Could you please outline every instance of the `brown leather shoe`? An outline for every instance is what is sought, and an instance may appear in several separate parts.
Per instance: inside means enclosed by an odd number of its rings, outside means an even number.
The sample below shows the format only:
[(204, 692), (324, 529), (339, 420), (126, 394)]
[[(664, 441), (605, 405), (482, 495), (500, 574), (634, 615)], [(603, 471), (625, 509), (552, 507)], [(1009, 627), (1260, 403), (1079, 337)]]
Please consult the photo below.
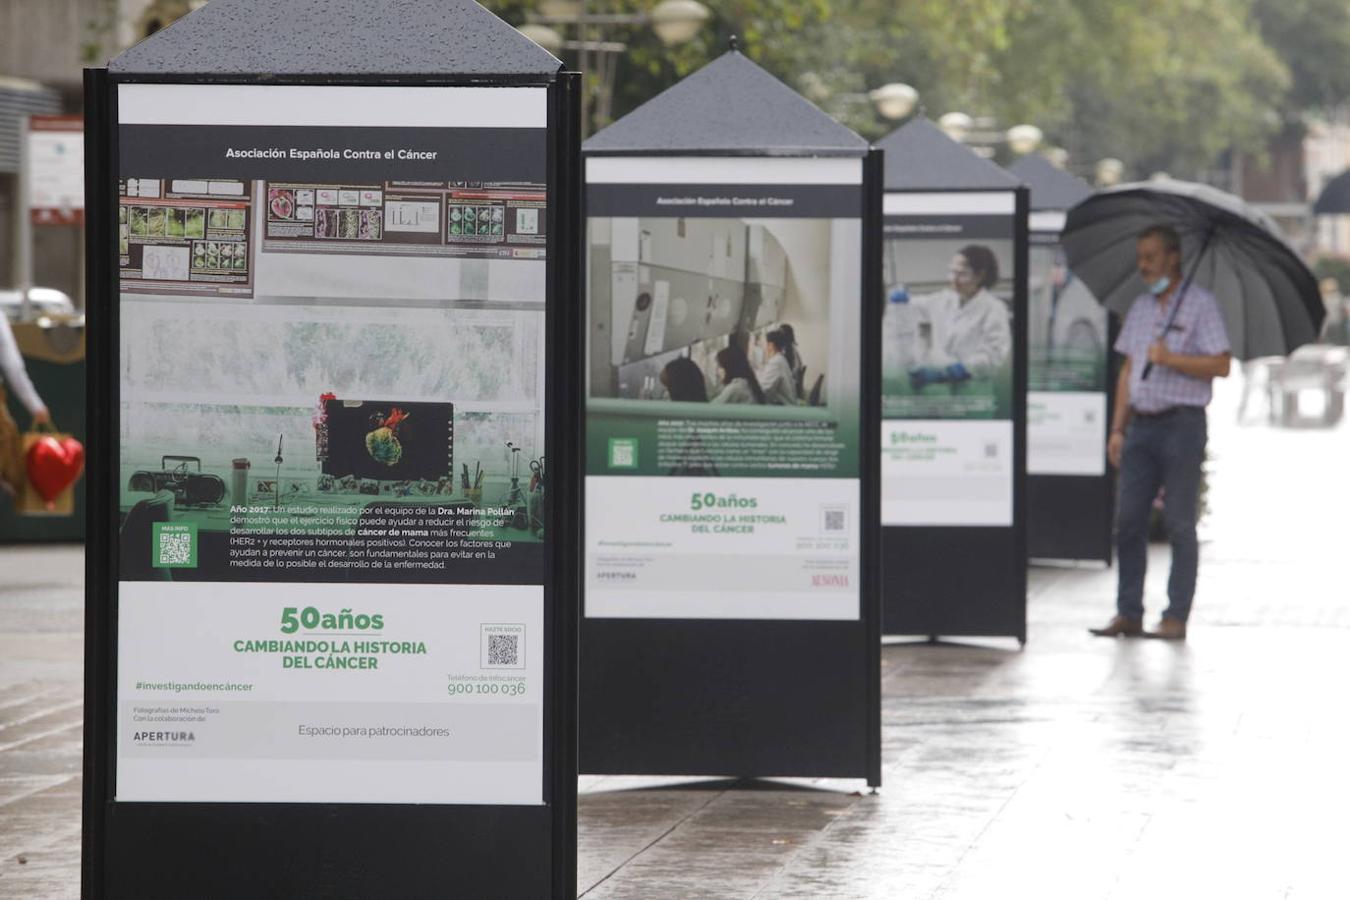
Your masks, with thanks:
[(1141, 619), (1133, 619), (1116, 614), (1107, 625), (1101, 628), (1089, 629), (1090, 633), (1095, 636), (1114, 637), (1120, 636), (1127, 637), (1138, 637), (1144, 633)]
[(1186, 624), (1178, 619), (1163, 616), (1154, 630), (1147, 632), (1147, 637), (1165, 640), (1184, 641), (1186, 637)]

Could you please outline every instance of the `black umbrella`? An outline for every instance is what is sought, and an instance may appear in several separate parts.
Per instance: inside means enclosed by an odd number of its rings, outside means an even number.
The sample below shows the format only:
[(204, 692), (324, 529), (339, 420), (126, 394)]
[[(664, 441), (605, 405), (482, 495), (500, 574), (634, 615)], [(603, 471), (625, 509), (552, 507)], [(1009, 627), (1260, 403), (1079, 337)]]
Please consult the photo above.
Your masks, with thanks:
[(1299, 346), (1317, 339), (1325, 313), (1315, 276), (1284, 238), (1273, 220), (1236, 197), (1205, 185), (1166, 179), (1102, 189), (1070, 210), (1061, 238), (1069, 266), (1103, 304), (1123, 317), (1145, 288), (1135, 269), (1135, 245), (1138, 234), (1150, 225), (1163, 224), (1174, 227), (1182, 238), (1184, 285), (1194, 282), (1212, 291), (1223, 314), (1234, 355), (1241, 359), (1287, 354)]
[(1318, 196), (1313, 207), (1313, 215), (1327, 215), (1350, 214), (1350, 168), (1328, 182)]

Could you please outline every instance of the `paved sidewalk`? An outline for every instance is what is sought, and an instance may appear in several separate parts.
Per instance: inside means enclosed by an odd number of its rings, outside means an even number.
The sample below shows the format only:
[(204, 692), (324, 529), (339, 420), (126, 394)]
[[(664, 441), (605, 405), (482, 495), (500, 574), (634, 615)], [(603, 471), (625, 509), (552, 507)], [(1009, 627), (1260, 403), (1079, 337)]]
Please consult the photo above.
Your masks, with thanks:
[[(1188, 644), (1090, 639), (1083, 630), (1110, 615), (1114, 573), (1091, 569), (1033, 569), (1028, 647), (1019, 652), (1014, 641), (890, 645), (883, 650), (885, 788), (869, 796), (860, 783), (788, 781), (746, 783), (627, 778), (582, 778), (580, 888), (586, 898), (970, 898), (1344, 897), (1350, 882), (1341, 870), (1343, 811), (1350, 806), (1350, 771), (1343, 759), (1350, 734), (1342, 692), (1350, 680), (1350, 425), (1323, 432), (1233, 426), (1237, 384), (1222, 384), (1211, 423), (1212, 486), (1199, 593)], [(0, 551), (0, 898), (53, 898), (78, 896), (81, 551), (59, 547)], [(1157, 550), (1149, 577), (1150, 619), (1158, 612), (1166, 579), (1165, 550)]]

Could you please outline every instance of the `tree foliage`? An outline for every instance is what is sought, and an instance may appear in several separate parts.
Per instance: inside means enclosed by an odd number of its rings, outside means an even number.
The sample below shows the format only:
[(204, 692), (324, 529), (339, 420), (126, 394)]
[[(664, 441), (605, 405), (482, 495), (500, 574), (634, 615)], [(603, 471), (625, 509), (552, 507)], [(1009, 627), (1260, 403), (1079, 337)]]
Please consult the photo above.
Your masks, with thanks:
[[(1137, 177), (1160, 169), (1191, 176), (1228, 150), (1259, 151), (1265, 140), (1309, 111), (1332, 110), (1350, 96), (1350, 3), (1345, 0), (992, 0), (704, 0), (714, 15), (693, 43), (666, 49), (646, 27), (610, 30), (605, 37), (630, 45), (619, 64), (614, 101), (616, 115), (623, 114), (721, 53), (734, 33), (747, 54), (865, 136), (877, 138), (892, 126), (876, 117), (866, 90), (897, 80), (915, 86), (930, 117), (954, 110), (995, 119), (1003, 128), (1024, 121), (1041, 126), (1050, 142), (1066, 147), (1081, 165), (1108, 155), (1122, 158)], [(654, 0), (593, 0), (592, 12), (649, 10)], [(523, 21), (529, 4), (523, 0), (487, 3), (515, 24)]]
[(1296, 114), (1305, 110), (1330, 111), (1350, 100), (1350, 3), (1345, 0), (1256, 0), (1253, 10), (1261, 35), (1287, 65), (1292, 75), (1291, 90), (1287, 99), (1291, 110)]

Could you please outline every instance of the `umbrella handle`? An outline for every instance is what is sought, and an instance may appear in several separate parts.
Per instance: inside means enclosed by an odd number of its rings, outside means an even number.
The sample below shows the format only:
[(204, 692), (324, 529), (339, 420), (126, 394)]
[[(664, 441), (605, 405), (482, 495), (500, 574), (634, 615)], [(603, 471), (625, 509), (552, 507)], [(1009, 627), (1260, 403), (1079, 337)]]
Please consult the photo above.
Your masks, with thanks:
[[(1216, 223), (1211, 223), (1208, 228), (1203, 242), (1197, 255), (1178, 290), (1177, 301), (1170, 314), (1164, 327), (1163, 333), (1159, 340), (1163, 339), (1174, 323), (1185, 295), (1210, 245), (1218, 227)], [(1141, 374), (1141, 381), (1147, 380), (1155, 364), (1150, 360), (1146, 364)]]

